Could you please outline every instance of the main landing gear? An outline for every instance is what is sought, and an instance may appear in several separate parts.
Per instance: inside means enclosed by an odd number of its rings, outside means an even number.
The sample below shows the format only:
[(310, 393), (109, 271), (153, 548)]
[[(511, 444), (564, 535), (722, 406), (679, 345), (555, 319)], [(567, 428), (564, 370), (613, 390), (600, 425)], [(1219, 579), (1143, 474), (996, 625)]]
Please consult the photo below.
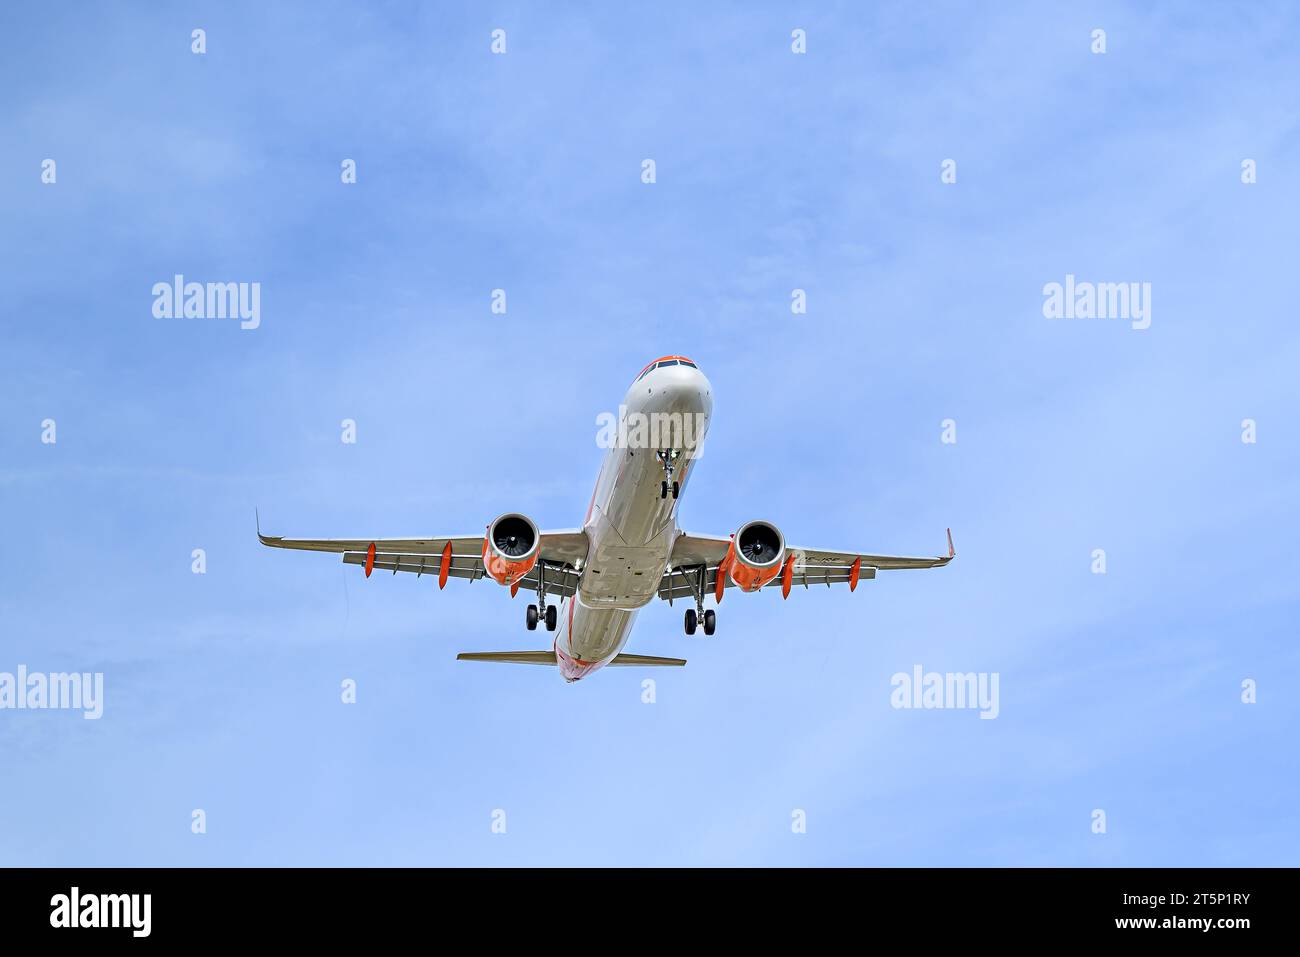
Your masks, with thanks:
[(696, 608), (685, 611), (684, 627), (685, 633), (689, 636), (694, 635), (699, 624), (703, 625), (705, 635), (710, 636), (714, 635), (716, 628), (716, 613), (713, 609), (704, 610), (704, 567), (700, 566), (696, 570), (692, 587)]
[(545, 566), (543, 562), (537, 562), (537, 571), (538, 587), (537, 591), (538, 599), (537, 604), (528, 604), (526, 612), (526, 626), (529, 631), (535, 630), (539, 621), (544, 619), (546, 631), (556, 631), (558, 620), (558, 606), (548, 605), (546, 601), (545, 578)]
[(695, 609), (688, 609), (685, 614), (685, 632), (687, 636), (695, 635), (698, 624), (702, 621), (705, 635), (710, 636), (714, 635), (716, 628), (716, 613), (712, 609), (704, 611), (701, 617)]
[(655, 455), (660, 461), (664, 470), (665, 478), (661, 483), (661, 499), (666, 499), (670, 492), (673, 499), (678, 499), (680, 487), (678, 481), (674, 480), (675, 463), (680, 456), (680, 450), (674, 449), (656, 451)]
[(534, 604), (528, 604), (526, 614), (526, 626), (528, 630), (535, 630), (540, 620), (544, 620), (546, 631), (555, 631), (558, 623), (558, 605), (546, 605), (544, 613), (539, 613), (539, 607)]

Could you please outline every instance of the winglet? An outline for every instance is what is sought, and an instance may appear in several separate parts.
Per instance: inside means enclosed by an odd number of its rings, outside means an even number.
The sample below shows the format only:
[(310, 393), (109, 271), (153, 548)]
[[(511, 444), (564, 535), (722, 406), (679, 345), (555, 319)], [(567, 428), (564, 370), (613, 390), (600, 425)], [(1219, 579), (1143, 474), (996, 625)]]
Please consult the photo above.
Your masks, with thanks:
[(260, 531), (260, 517), (255, 506), (255, 524), (258, 537), (261, 544), (266, 545), (272, 545), (279, 539), (274, 536), (265, 536)]
[(955, 550), (950, 528), (947, 529), (948, 547), (949, 547), (948, 558), (951, 559), (955, 557)]

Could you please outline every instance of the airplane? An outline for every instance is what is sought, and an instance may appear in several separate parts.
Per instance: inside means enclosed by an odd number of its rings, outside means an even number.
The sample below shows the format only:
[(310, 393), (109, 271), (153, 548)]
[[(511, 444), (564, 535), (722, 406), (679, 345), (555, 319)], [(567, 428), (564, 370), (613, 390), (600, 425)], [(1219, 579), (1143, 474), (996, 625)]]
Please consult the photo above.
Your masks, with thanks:
[(288, 539), (256, 532), (265, 546), (342, 554), (343, 563), (363, 566), (367, 578), (376, 569), (436, 576), (441, 590), (450, 578), (476, 580), (489, 577), (515, 594), (522, 589), (536, 593), (536, 602), (526, 606), (526, 628), (531, 631), (541, 624), (555, 636), (551, 650), (460, 653), (457, 660), (557, 666), (566, 682), (575, 682), (607, 666), (684, 666), (684, 659), (624, 653), (637, 613), (654, 598), (690, 601), (684, 617), (685, 635), (716, 633), (717, 611), (705, 607), (707, 597), (720, 604), (728, 588), (747, 593), (778, 586), (786, 598), (794, 585), (846, 584), (853, 592), (861, 579), (874, 579), (878, 571), (942, 567), (956, 557), (949, 529), (947, 556), (918, 558), (788, 547), (780, 530), (767, 520), (749, 521), (727, 538), (682, 532), (677, 523), (678, 505), (701, 454), (712, 411), (711, 384), (693, 360), (676, 355), (654, 359), (637, 374), (620, 407), (618, 435), (610, 442), (581, 528), (542, 532), (529, 516), (513, 512), (498, 516), (480, 534), (409, 539)]

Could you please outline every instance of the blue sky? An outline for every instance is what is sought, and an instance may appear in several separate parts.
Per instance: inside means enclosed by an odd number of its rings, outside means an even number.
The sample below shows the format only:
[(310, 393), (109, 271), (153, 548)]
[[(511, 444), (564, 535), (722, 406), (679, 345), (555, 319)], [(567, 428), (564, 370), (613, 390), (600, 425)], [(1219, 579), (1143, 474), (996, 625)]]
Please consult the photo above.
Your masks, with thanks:
[[(1265, 3), (1223, 14), (1208, 4), (673, 5), (214, 4), (103, 7), (6, 4), (0, 15), (0, 252), (5, 260), (0, 361), (0, 670), (103, 671), (104, 717), (0, 710), (2, 864), (1293, 865), (1300, 861), (1296, 756), (1298, 475), (1295, 294), (1300, 46), (1296, 10)], [(362, 574), (334, 557), (260, 549), (252, 516), (277, 535), (375, 537), (470, 533), (508, 509), (553, 528), (579, 524), (601, 459), (594, 431), (646, 360), (670, 352), (694, 357), (716, 389), (711, 443), (681, 507), (684, 527), (715, 535), (767, 517), (796, 545), (938, 554), (951, 524), (960, 557), (945, 570), (883, 574), (857, 589), (727, 596), (714, 639), (682, 635), (680, 606), (644, 609), (628, 650), (689, 658), (682, 671), (610, 670), (568, 687), (550, 670), (457, 664), (456, 651), (544, 647), (522, 624), (524, 603), (493, 585)], [(174, 276), (262, 283), (262, 326), (152, 318), (151, 286)], [(915, 667), (1000, 675), (1000, 713), (894, 710), (889, 679)], [(1152, 284), (1152, 323), (1044, 319), (1042, 286), (1065, 278)], [(491, 289), (507, 290), (508, 314), (490, 314)], [(790, 313), (793, 288), (807, 289), (808, 314)], [(808, 54), (790, 53), (792, 29), (807, 30)], [(492, 29), (506, 29), (506, 55), (488, 52)], [(342, 419), (357, 421), (357, 444), (339, 442)], [(358, 682), (357, 704), (340, 703), (342, 679)], [(358, 183), (339, 182), (344, 158), (357, 160)], [(1092, 29), (1106, 29), (1107, 53), (1089, 52)], [(1257, 161), (1258, 183), (1241, 184), (1242, 159)], [(192, 549), (206, 549), (207, 574), (191, 574)], [(207, 834), (191, 834), (192, 809), (207, 812)], [(190, 52), (195, 27), (207, 30), (207, 54)], [(939, 182), (945, 158), (957, 160), (957, 183)]]

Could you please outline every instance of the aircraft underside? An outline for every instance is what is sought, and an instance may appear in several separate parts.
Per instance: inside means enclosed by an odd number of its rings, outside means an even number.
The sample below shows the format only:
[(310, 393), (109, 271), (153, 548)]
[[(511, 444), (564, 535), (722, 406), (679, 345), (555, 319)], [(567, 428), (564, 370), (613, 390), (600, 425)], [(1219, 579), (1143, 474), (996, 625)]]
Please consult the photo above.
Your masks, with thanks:
[(554, 665), (567, 681), (576, 681), (606, 666), (682, 666), (685, 660), (624, 653), (638, 610), (656, 598), (685, 602), (684, 633), (714, 635), (717, 625), (716, 607), (728, 591), (751, 592), (778, 587), (786, 598), (794, 586), (847, 584), (851, 591), (880, 570), (941, 567), (955, 556), (950, 535), (947, 556), (918, 558), (787, 547), (783, 533), (768, 521), (750, 521), (728, 537), (689, 534), (678, 528), (677, 513), (700, 456), (712, 413), (711, 385), (691, 359), (668, 355), (645, 366), (625, 395), (581, 529), (542, 531), (532, 519), (519, 513), (502, 514), (477, 535), (407, 539), (288, 539), (258, 534), (262, 544), (274, 547), (340, 553), (345, 563), (363, 566), (367, 578), (377, 569), (437, 578), (440, 589), (451, 579), (491, 578), (515, 595), (522, 591), (536, 596), (525, 608), (525, 628), (554, 633), (552, 649), (461, 653), (460, 660)]

